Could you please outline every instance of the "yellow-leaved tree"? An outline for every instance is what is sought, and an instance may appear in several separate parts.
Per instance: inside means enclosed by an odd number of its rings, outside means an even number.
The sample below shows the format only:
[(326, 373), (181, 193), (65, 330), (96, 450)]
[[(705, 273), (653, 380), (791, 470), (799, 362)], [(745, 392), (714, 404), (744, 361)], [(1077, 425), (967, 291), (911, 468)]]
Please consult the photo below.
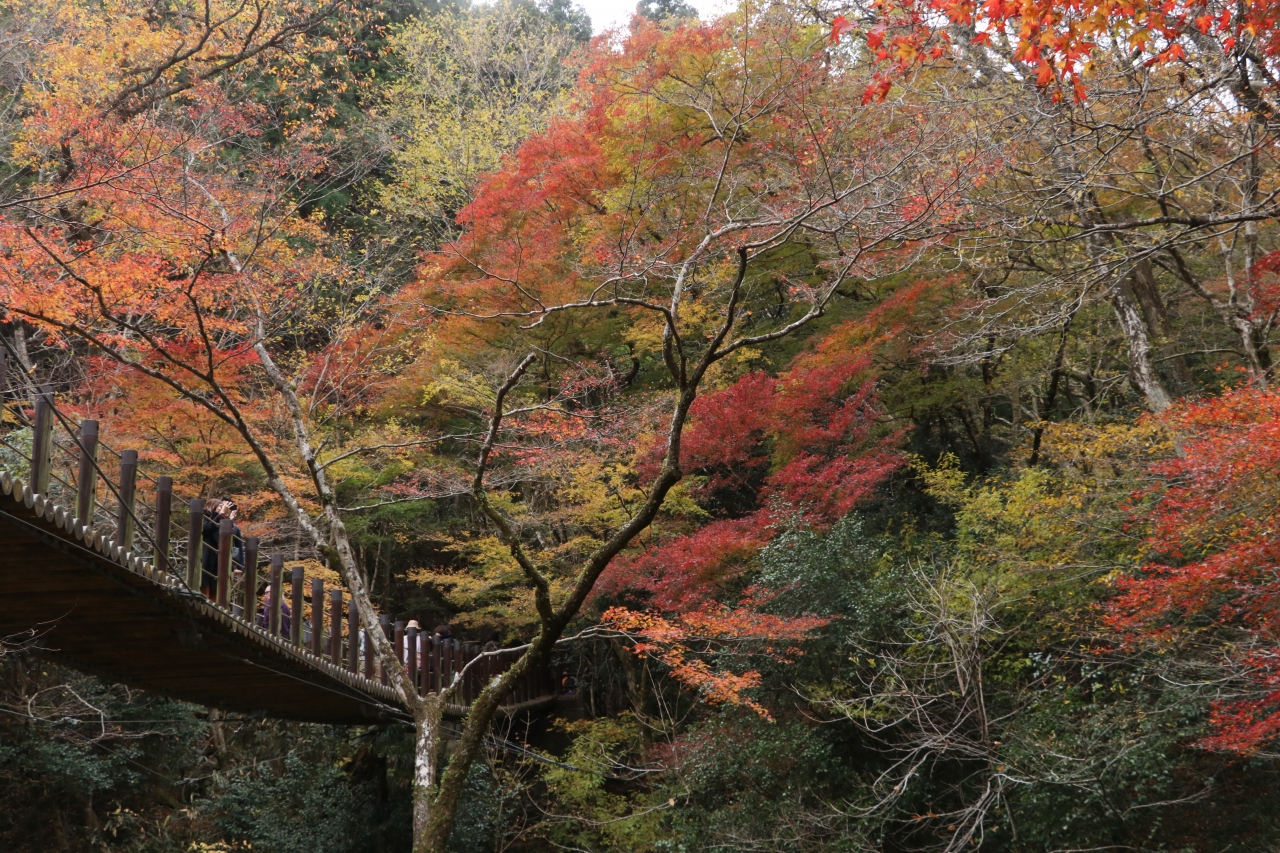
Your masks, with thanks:
[(402, 65), (402, 78), (389, 91), (385, 108), (388, 127), (395, 141), (392, 180), (378, 189), (378, 203), (393, 216), (427, 229), (416, 236), (438, 240), (455, 235), (457, 212), (470, 201), (472, 190), (481, 175), (496, 170), (521, 141), (544, 128), (549, 117), (566, 106), (576, 75), (575, 51), (583, 45), (586, 35), (582, 23), (518, 0), (500, 0), (492, 5), (466, 11), (450, 10), (413, 21), (395, 35), (391, 44)]

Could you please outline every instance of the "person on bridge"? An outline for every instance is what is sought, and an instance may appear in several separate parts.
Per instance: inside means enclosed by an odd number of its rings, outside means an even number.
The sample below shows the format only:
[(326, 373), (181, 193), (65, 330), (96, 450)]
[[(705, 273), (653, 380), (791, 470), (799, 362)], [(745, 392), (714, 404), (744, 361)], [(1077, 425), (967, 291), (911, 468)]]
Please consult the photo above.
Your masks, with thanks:
[[(426, 632), (422, 631), (420, 626), (417, 620), (409, 620), (406, 626), (406, 643), (407, 641), (407, 632), (409, 628), (417, 629), (416, 640), (417, 647), (416, 652), (418, 666), (421, 666), (426, 659), (423, 653), (427, 638)], [(408, 653), (414, 653), (414, 650), (410, 649)]]
[(216, 600), (217, 591), (218, 557), (220, 522), (224, 519), (232, 520), (232, 570), (243, 570), (243, 541), (240, 528), (234, 523), (239, 511), (234, 502), (225, 497), (211, 502), (206, 506), (203, 520), (202, 533), (202, 554), (201, 561), (202, 569), (201, 590), (209, 600)]
[[(257, 594), (260, 598), (265, 592), (265, 600), (262, 608), (257, 617), (257, 624), (265, 630), (269, 628), (269, 616), (273, 601), (273, 595), (269, 588), (269, 582), (264, 581), (258, 587)], [(282, 597), (280, 608), (280, 636), (291, 637), (291, 609), (289, 603)], [(361, 629), (361, 642), (363, 645), (363, 629)]]

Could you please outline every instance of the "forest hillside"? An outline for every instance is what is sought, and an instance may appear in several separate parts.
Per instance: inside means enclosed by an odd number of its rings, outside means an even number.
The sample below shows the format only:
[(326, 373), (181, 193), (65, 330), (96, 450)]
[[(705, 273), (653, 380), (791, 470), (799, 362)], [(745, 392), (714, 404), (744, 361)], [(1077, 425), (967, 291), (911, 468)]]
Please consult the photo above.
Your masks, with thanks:
[[(358, 606), (367, 651), (400, 699), (402, 719), (345, 727), (296, 723), (190, 705), (66, 668), (37, 625), (0, 643), (0, 850), (22, 853), (281, 853), (1043, 851), (1275, 851), (1280, 844), (1280, 382), (1275, 362), (1280, 298), (1280, 11), (1271, 0), (989, 0), (746, 0), (714, 20), (675, 0), (642, 3), (628, 27), (599, 34), (571, 0), (0, 0), (0, 468), (23, 477), (40, 386), (184, 495), (235, 500), (241, 530)], [(508, 653), (515, 666), (483, 684), (460, 717), (448, 692), (419, 694), (390, 635), (370, 613)], [(553, 704), (513, 715), (501, 704), (519, 679), (550, 672)]]

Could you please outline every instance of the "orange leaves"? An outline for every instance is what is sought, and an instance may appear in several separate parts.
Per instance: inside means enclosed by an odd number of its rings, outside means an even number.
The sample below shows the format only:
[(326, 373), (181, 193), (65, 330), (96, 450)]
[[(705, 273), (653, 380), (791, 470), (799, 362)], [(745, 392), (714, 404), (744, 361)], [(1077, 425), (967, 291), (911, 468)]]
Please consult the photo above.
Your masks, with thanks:
[[(833, 44), (839, 44), (844, 35), (855, 30), (855, 25), (846, 18), (843, 14), (839, 14), (833, 20), (831, 25), (830, 40)], [(872, 41), (873, 35), (868, 33), (867, 42), (872, 48), (877, 47), (879, 39), (882, 39), (882, 34), (876, 36), (877, 42), (873, 44)]]
[[(1280, 45), (1280, 33), (1276, 26), (1280, 13), (1274, 0), (1243, 4), (1194, 0), (1083, 0), (1066, 4), (1057, 0), (989, 0), (977, 6), (969, 0), (886, 0), (878, 5), (880, 19), (868, 33), (867, 44), (879, 61), (890, 63), (893, 73), (901, 73), (920, 62), (943, 56), (936, 46), (948, 44), (948, 31), (937, 23), (939, 13), (950, 23), (974, 29), (974, 43), (992, 48), (994, 33), (1010, 33), (1010, 58), (1034, 74), (1037, 85), (1070, 84), (1077, 97), (1083, 97), (1083, 76), (1096, 45), (1121, 39), (1130, 49), (1145, 55), (1149, 64), (1180, 62), (1202, 51), (1186, 33), (1192, 25), (1202, 34), (1216, 37), (1223, 52), (1233, 52), (1242, 32), (1267, 56), (1275, 56)], [(897, 49), (886, 53), (881, 47), (885, 27), (891, 27), (910, 37), (913, 50)]]
[(160, 15), (153, 4), (139, 0), (112, 0), (108, 3), (44, 0), (20, 3), (5, 0), (12, 13), (48, 19), (54, 37), (39, 44), (31, 95), (39, 111), (48, 111), (54, 103), (69, 108), (83, 120), (113, 113), (122, 118), (138, 115), (157, 102), (192, 89), (251, 60), (259, 61), (275, 52), (280, 55), (309, 41), (312, 49), (318, 46), (315, 39), (306, 39), (309, 32), (339, 6), (296, 0), (252, 6), (230, 0), (210, 0), (204, 7), (187, 11), (177, 7)]
[[(888, 156), (894, 140), (919, 148), (912, 123), (856, 105), (866, 80), (860, 69), (837, 75), (822, 45), (814, 45), (804, 29), (779, 14), (752, 24), (681, 25), (670, 31), (638, 19), (624, 42), (595, 46), (581, 80), (575, 109), (526, 141), (501, 170), (484, 180), (458, 219), (469, 231), (421, 268), (423, 290), (446, 295), (459, 309), (537, 313), (548, 305), (586, 298), (634, 298), (666, 291), (677, 277), (721, 280), (730, 277), (737, 247), (780, 241), (780, 223), (803, 220), (810, 233), (839, 233), (858, 227), (860, 245), (885, 246), (875, 234), (928, 215), (903, 199), (902, 211), (878, 198), (870, 218), (858, 220), (851, 211), (865, 200), (850, 189), (870, 185), (869, 177), (899, 168)], [(909, 32), (885, 44), (907, 58), (923, 47)], [(843, 251), (823, 238), (812, 250), (823, 258)], [(932, 182), (924, 157), (912, 181)], [(905, 233), (895, 229), (893, 244), (901, 246)], [(847, 35), (850, 21), (835, 27)]]
[[(243, 96), (227, 78), (246, 49), (263, 61), (269, 29), (257, 33), (245, 7), (212, 5), (224, 13), (214, 24), (179, 15), (155, 18), (153, 6), (120, 0), (105, 8), (73, 2), (44, 9), (61, 22), (33, 70), (45, 83), (30, 102), (15, 147), (18, 156), (37, 176), (11, 208), (22, 216), (0, 215), (0, 300), (23, 317), (52, 331), (72, 326), (95, 330), (100, 343), (135, 348), (140, 340), (229, 351), (253, 333), (248, 303), (281, 311), (299, 285), (333, 268), (314, 248), (323, 238), (315, 224), (295, 217), (290, 193), (324, 164), (324, 157), (306, 146), (266, 146), (259, 141), (272, 119), (268, 106)], [(265, 11), (257, 27), (288, 26), (313, 14), (305, 4), (279, 4)], [(223, 77), (202, 73), (221, 62)], [(204, 44), (190, 38), (199, 32), (209, 37)]]
[(745, 694), (760, 685), (760, 673), (752, 668), (739, 672), (715, 669), (701, 655), (711, 656), (732, 650), (737, 654), (755, 654), (784, 662), (802, 653), (796, 646), (830, 621), (816, 617), (782, 617), (761, 613), (749, 607), (730, 608), (714, 604), (670, 619), (650, 613), (638, 612), (619, 607), (610, 608), (602, 617), (603, 626), (630, 635), (635, 639), (634, 652), (638, 655), (650, 655), (669, 667), (674, 678), (686, 687), (697, 691), (708, 704), (745, 706), (766, 719), (772, 719), (767, 709)]

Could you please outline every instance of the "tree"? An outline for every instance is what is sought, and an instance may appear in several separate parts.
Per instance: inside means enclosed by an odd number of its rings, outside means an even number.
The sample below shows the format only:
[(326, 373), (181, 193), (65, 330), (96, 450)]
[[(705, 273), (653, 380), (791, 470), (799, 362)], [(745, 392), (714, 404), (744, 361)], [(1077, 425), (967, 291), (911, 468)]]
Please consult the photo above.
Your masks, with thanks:
[(498, 4), (463, 10), (447, 10), (411, 22), (392, 37), (391, 47), (403, 67), (398, 81), (386, 91), (385, 118), (398, 143), (391, 159), (391, 178), (378, 189), (378, 204), (416, 226), (414, 238), (432, 248), (457, 233), (456, 214), (468, 203), (479, 176), (496, 169), (523, 139), (542, 129), (550, 117), (564, 109), (577, 70), (571, 55), (589, 38), (589, 24), (584, 35), (564, 9), (541, 8), (520, 0), (506, 0)]
[[(814, 351), (805, 353), (775, 378), (759, 370), (748, 373), (726, 388), (703, 395), (692, 407), (684, 448), (687, 469), (700, 481), (688, 491), (700, 505), (674, 509), (661, 537), (620, 560), (601, 581), (600, 596), (624, 600), (638, 599), (648, 608), (685, 615), (734, 592), (734, 582), (748, 569), (755, 554), (782, 531), (797, 525), (822, 531), (864, 503), (903, 461), (896, 449), (902, 435), (890, 430), (877, 435), (880, 424), (869, 355), (854, 348), (853, 342), (865, 337), (867, 325), (857, 320), (828, 333)], [(689, 533), (689, 517), (697, 520)]]
[(698, 18), (698, 12), (696, 8), (683, 0), (649, 0), (637, 4), (636, 13), (656, 22), (660, 22), (669, 19)]
[(1227, 684), (1214, 706), (1215, 733), (1203, 742), (1209, 748), (1251, 753), (1263, 747), (1280, 733), (1280, 659), (1275, 638), (1274, 615), (1279, 588), (1275, 578), (1280, 561), (1280, 537), (1274, 525), (1280, 497), (1276, 486), (1280, 469), (1280, 394), (1244, 384), (1205, 401), (1184, 403), (1167, 413), (1168, 427), (1182, 437), (1178, 455), (1151, 467), (1159, 482), (1144, 495), (1152, 503), (1151, 532), (1145, 543), (1153, 556), (1138, 575), (1117, 580), (1120, 594), (1111, 608), (1111, 623), (1135, 645), (1153, 644), (1175, 653), (1182, 662)]
[[(700, 392), (750, 349), (791, 335), (823, 316), (837, 288), (854, 279), (877, 279), (910, 267), (923, 247), (945, 236), (949, 200), (968, 165), (939, 156), (944, 137), (909, 118), (909, 106), (861, 105), (851, 91), (857, 69), (832, 63), (821, 34), (779, 11), (664, 31), (641, 20), (618, 52), (603, 44), (594, 51), (574, 111), (524, 143), (463, 212), (464, 236), (425, 264), (418, 285), (392, 298), (363, 290), (329, 254), (318, 221), (298, 215), (296, 176), (321, 166), (325, 152), (303, 143), (236, 161), (219, 143), (257, 137), (253, 109), (206, 85), (200, 113), (156, 108), (78, 129), (113, 177), (77, 187), (83, 210), (109, 214), (72, 223), (53, 214), (32, 227), (9, 223), (2, 298), (8, 311), (46, 335), (95, 350), (201, 409), (239, 437), (304, 535), (341, 575), (416, 728), (415, 849), (440, 851), (448, 840), (468, 771), (508, 687), (547, 659), (611, 561), (650, 525), (683, 475), (685, 425)], [(419, 698), (378, 626), (332, 478), (350, 459), (434, 445), (443, 447), (432, 462), (446, 490), (460, 479), (523, 577), (538, 628), (517, 664), (486, 686), (469, 710), (460, 744), (436, 785), (441, 714), (454, 689)], [(571, 547), (544, 554), (533, 485), (573, 452), (594, 459), (625, 458), (641, 431), (653, 431), (662, 460), (635, 484), (614, 523), (578, 535)], [(390, 426), (351, 430), (354, 411), (431, 373), (439, 407), (472, 421), (461, 433), (391, 433)], [(614, 375), (597, 367), (610, 349), (583, 345), (596, 316), (605, 328), (623, 329), (656, 368), (643, 387), (624, 396)], [(475, 365), (468, 382), (445, 381), (458, 364), (441, 357), (442, 346)], [(57, 99), (32, 118), (33, 134), (56, 115)], [(548, 498), (571, 516), (573, 495)], [(95, 161), (80, 156), (76, 169), (86, 175)]]
[[(547, 658), (608, 567), (654, 520), (691, 463), (688, 426), (697, 397), (745, 351), (791, 335), (824, 314), (837, 288), (854, 279), (880, 278), (910, 266), (923, 246), (944, 235), (951, 190), (966, 177), (967, 159), (954, 168), (936, 155), (943, 139), (893, 109), (858, 103), (856, 69), (830, 60), (818, 35), (778, 9), (762, 14), (741, 13), (715, 24), (661, 30), (639, 18), (618, 50), (598, 46), (582, 79), (579, 110), (523, 144), (507, 167), (486, 180), (461, 216), (468, 231), (425, 266), (417, 293), (444, 312), (436, 347), (478, 363), (517, 364), (499, 374), (470, 492), (523, 576), (537, 620), (536, 634), (510, 677)], [(603, 529), (558, 531), (543, 507), (571, 510), (573, 493), (545, 494), (557, 477), (555, 448), (573, 444), (596, 456), (595, 468), (607, 471), (635, 447), (630, 435), (651, 431), (659, 451), (641, 478), (617, 498), (622, 511)], [(440, 849), (448, 835), (460, 790), (505, 686), (506, 675), (492, 683), (471, 706), (460, 741), (432, 799), (427, 766), (423, 766), (424, 849)], [(610, 348), (587, 347), (596, 321), (632, 342), (631, 355), (654, 366), (644, 388), (590, 405), (590, 393), (569, 401), (562, 389), (581, 385)], [(626, 442), (610, 441), (605, 427), (615, 405), (627, 412)]]
[[(859, 36), (882, 70), (868, 96), (883, 97), (892, 86), (922, 87), (948, 99), (952, 91), (982, 91), (972, 103), (978, 134), (1000, 140), (1008, 153), (1003, 167), (973, 198), (974, 238), (963, 256), (980, 283), (971, 304), (957, 306), (956, 334), (939, 342), (945, 363), (996, 361), (1021, 339), (1041, 333), (1062, 337), (1053, 392), (1040, 395), (1051, 409), (1070, 367), (1069, 329), (1097, 304), (1109, 304), (1127, 350), (1126, 373), (1153, 411), (1163, 411), (1191, 382), (1191, 372), (1205, 356), (1231, 350), (1262, 381), (1269, 381), (1274, 311), (1264, 308), (1258, 264), (1272, 248), (1275, 199), (1266, 177), (1275, 155), (1270, 57), (1275, 29), (1266, 11), (1231, 7), (1089, 3), (1069, 17), (1055, 4), (976, 6), (942, 1), (936, 3), (838, 6), (832, 39)], [(1180, 290), (1194, 296), (1221, 329), (1215, 340), (1173, 340), (1168, 305), (1182, 301)]]

